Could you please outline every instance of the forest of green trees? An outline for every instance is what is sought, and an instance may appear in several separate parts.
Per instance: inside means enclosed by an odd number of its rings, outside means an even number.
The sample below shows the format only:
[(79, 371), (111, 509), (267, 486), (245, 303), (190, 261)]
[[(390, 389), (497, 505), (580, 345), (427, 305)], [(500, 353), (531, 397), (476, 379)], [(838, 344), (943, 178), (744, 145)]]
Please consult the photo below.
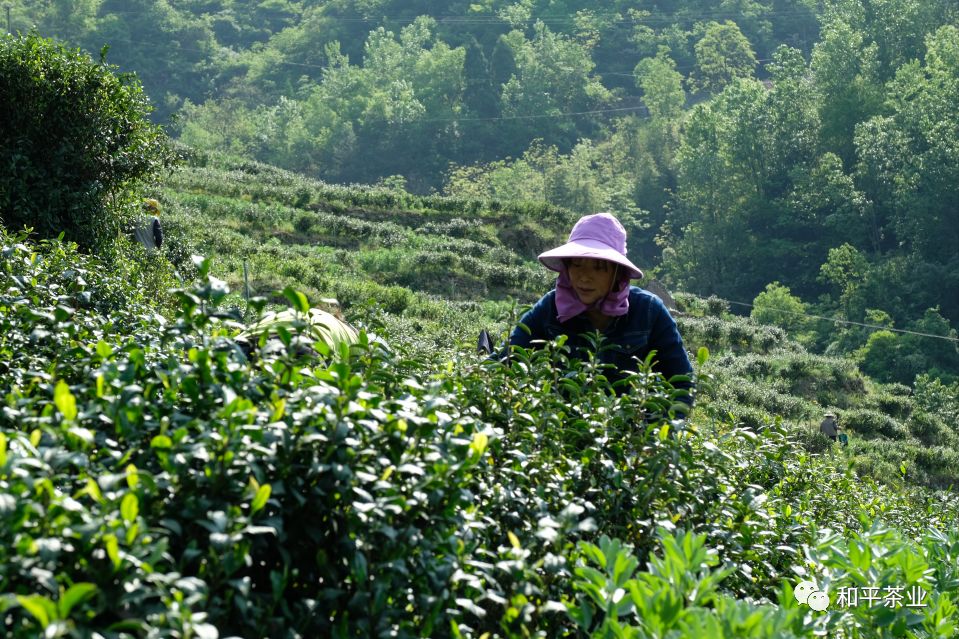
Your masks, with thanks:
[[(11, 30), (32, 29), (104, 55), (107, 62), (137, 73), (156, 108), (153, 118), (191, 147), (251, 157), (334, 183), (378, 183), (420, 193), (542, 201), (581, 213), (610, 209), (628, 224), (633, 257), (675, 288), (740, 303), (743, 313), (758, 295), (808, 314), (867, 324), (872, 328), (773, 314), (771, 321), (791, 328), (809, 346), (827, 352), (856, 354), (864, 368), (882, 380), (908, 382), (925, 370), (951, 380), (959, 373), (956, 331), (959, 321), (959, 11), (952, 0), (755, 0), (596, 3), (540, 0), (428, 3), (411, 0), (234, 2), (230, 0), (22, 0), (8, 3)], [(902, 330), (954, 338), (927, 339)]]

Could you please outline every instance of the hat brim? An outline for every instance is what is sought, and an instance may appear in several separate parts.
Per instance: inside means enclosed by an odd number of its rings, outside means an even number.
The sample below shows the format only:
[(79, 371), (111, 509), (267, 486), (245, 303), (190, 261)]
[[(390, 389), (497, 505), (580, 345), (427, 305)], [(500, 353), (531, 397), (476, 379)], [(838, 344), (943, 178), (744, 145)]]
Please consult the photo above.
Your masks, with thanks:
[(630, 279), (640, 279), (644, 277), (643, 272), (626, 257), (602, 242), (591, 240), (576, 240), (545, 252), (538, 256), (539, 261), (549, 269), (561, 273), (563, 269), (563, 259), (574, 258), (586, 258), (608, 260), (626, 268)]

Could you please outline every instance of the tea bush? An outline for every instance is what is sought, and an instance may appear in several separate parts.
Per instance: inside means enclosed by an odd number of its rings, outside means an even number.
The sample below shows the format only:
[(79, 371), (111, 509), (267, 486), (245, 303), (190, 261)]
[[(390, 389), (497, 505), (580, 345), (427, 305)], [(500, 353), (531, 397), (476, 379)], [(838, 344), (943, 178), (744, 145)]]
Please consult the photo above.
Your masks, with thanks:
[[(333, 352), (316, 343), (316, 357), (298, 355), (296, 329), (247, 357), (230, 337), (242, 324), (227, 310), (228, 286), (210, 273), (211, 262), (197, 259), (198, 282), (176, 291), (177, 311), (164, 318), (131, 274), (113, 274), (69, 245), (2, 235), (0, 330), (0, 615), (4, 636), (137, 637), (606, 637), (610, 636), (813, 637), (831, 631), (853, 637), (895, 636), (900, 623), (920, 636), (949, 636), (958, 613), (946, 603), (954, 590), (959, 502), (954, 494), (855, 479), (839, 454), (810, 455), (783, 420), (756, 407), (758, 426), (745, 428), (708, 402), (728, 384), (744, 383), (698, 357), (698, 409), (685, 420), (677, 392), (644, 364), (614, 387), (597, 359), (572, 360), (563, 340), (486, 361), (463, 349), (437, 348), (412, 326), (419, 318), (384, 315), (374, 306), (351, 306), (357, 319), (387, 337), (389, 351), (361, 336), (359, 344)], [(805, 576), (827, 586), (918, 584), (927, 589), (930, 607), (890, 615), (874, 608), (816, 613), (795, 603), (791, 588)], [(851, 442), (851, 454), (860, 455), (867, 445), (889, 445), (871, 457), (918, 474), (926, 462), (900, 441)], [(480, 313), (402, 291), (445, 327)]]
[[(30, 314), (18, 299), (4, 300), (5, 349), (15, 349), (32, 335), (45, 345), (40, 329), (65, 331), (56, 348), (34, 349), (34, 361), (5, 375), (2, 474), (8, 520), (6, 548), (26, 553), (4, 557), (5, 629), (13, 637), (102, 629), (139, 633), (174, 631), (204, 635), (207, 618), (220, 630), (252, 637), (396, 632), (412, 637), (445, 615), (446, 600), (437, 597), (458, 564), (456, 533), (463, 527), (470, 494), (466, 484), (484, 449), (482, 425), (418, 383), (388, 377), (376, 382), (383, 354), (363, 345), (355, 360), (341, 355), (326, 368), (307, 369), (291, 355), (263, 356), (252, 365), (222, 333), (212, 307), (226, 294), (222, 282), (210, 277), (200, 288), (179, 292), (184, 306), (173, 325), (129, 301), (123, 306), (133, 321), (119, 334), (104, 315), (67, 309), (68, 294), (91, 293), (60, 288), (61, 276), (76, 277), (69, 247), (50, 245), (54, 259), (41, 259), (16, 237), (8, 252), (7, 283), (21, 282), (42, 264), (51, 284), (29, 277), (25, 299), (46, 291), (53, 308), (34, 303)], [(363, 367), (371, 366), (371, 378), (363, 383)]]
[[(802, 398), (780, 392), (764, 384), (753, 383), (746, 379), (728, 379), (722, 386), (722, 391), (716, 398), (727, 398), (740, 405), (746, 405), (784, 418), (801, 419), (807, 419), (817, 414), (817, 407), (811, 402)], [(717, 371), (711, 365), (710, 371)]]
[(950, 427), (942, 418), (936, 415), (923, 412), (911, 414), (906, 425), (912, 435), (925, 445), (930, 446), (943, 446), (954, 447), (959, 446), (959, 437), (954, 427)]
[(948, 423), (955, 424), (959, 423), (959, 382), (944, 384), (938, 379), (925, 375), (918, 375), (915, 381), (915, 397), (916, 405), (926, 412), (942, 416)]
[(709, 315), (702, 317), (690, 315), (680, 315), (677, 320), (685, 340), (694, 347), (702, 346), (719, 351), (741, 351), (767, 353), (786, 348), (794, 349), (801, 348), (797, 344), (788, 341), (786, 332), (777, 327), (758, 324), (747, 318), (731, 317), (722, 318)]
[(892, 439), (905, 439), (909, 434), (907, 430), (901, 423), (889, 416), (880, 412), (866, 409), (857, 409), (843, 412), (841, 416), (841, 423), (846, 427), (863, 436), (882, 436)]
[(5, 167), (0, 176), (0, 222), (12, 232), (29, 226), (42, 238), (57, 237), (61, 232), (88, 251), (108, 248), (131, 217), (138, 201), (137, 190), (158, 177), (174, 160), (161, 129), (146, 119), (151, 109), (138, 81), (131, 75), (115, 73), (116, 68), (33, 33), (0, 37), (0, 142), (0, 164)]
[(711, 358), (710, 365), (718, 370), (726, 371), (730, 376), (743, 377), (755, 381), (772, 376), (774, 368), (771, 358), (751, 353), (741, 355), (725, 354)]
[(798, 439), (801, 441), (804, 448), (807, 452), (815, 454), (821, 454), (831, 450), (837, 444), (828, 437), (817, 430), (800, 430), (797, 434)]
[(705, 300), (706, 312), (706, 316), (719, 317), (723, 317), (729, 313), (729, 304), (724, 300), (715, 296), (711, 296)]
[[(901, 385), (894, 385), (894, 388), (884, 387), (877, 392), (869, 396), (868, 401), (864, 403), (864, 407), (871, 408), (888, 415), (898, 420), (906, 420), (913, 409), (914, 403), (909, 395), (909, 388)], [(905, 393), (901, 390), (905, 388)]]
[[(712, 639), (747, 637), (796, 637), (829, 634), (852, 638), (902, 636), (952, 637), (958, 629), (952, 595), (959, 583), (953, 562), (959, 549), (959, 535), (928, 532), (913, 542), (892, 530), (876, 525), (861, 533), (853, 533), (848, 540), (827, 531), (819, 541), (807, 548), (807, 558), (818, 569), (805, 576), (830, 597), (832, 607), (817, 616), (808, 615), (795, 599), (789, 583), (777, 591), (778, 606), (741, 602), (722, 593), (719, 587), (729, 570), (706, 545), (703, 535), (661, 533), (659, 553), (650, 557), (646, 571), (638, 571), (639, 561), (614, 540), (603, 538), (599, 545), (581, 544), (582, 556), (576, 569), (577, 602), (567, 603), (568, 613), (590, 637), (708, 637)], [(868, 593), (867, 603), (860, 603), (860, 592)]]
[[(423, 212), (344, 207), (320, 197), (312, 198), (309, 211), (290, 206), (291, 198), (272, 188), (302, 191), (310, 182), (291, 174), (260, 182), (255, 179), (274, 170), (270, 167), (249, 167), (239, 163), (228, 171), (211, 167), (188, 167), (179, 172), (164, 193), (167, 217), (180, 226), (193, 225), (196, 246), (219, 256), (218, 271), (233, 288), (244, 286), (243, 271), (245, 263), (254, 292), (270, 297), (272, 288), (281, 289), (292, 283), (316, 297), (345, 297), (348, 289), (395, 285), (416, 292), (458, 299), (489, 295), (530, 297), (548, 288), (553, 278), (540, 267), (531, 265), (510, 247), (506, 247), (489, 231), (471, 239), (417, 231), (422, 228), (441, 229), (446, 220), (458, 219), (472, 228), (493, 228), (479, 219), (466, 220), (451, 215), (438, 219)], [(392, 312), (405, 312), (408, 306), (391, 299), (383, 302)], [(341, 299), (345, 304), (356, 305), (370, 298), (365, 292), (363, 296)], [(321, 247), (341, 249), (333, 260), (317, 249)]]
[(772, 375), (781, 378), (787, 385), (792, 394), (814, 400), (822, 406), (846, 406), (865, 391), (865, 383), (862, 375), (853, 363), (843, 359), (798, 352), (796, 353), (777, 353), (771, 357)]
[(917, 447), (915, 454), (915, 469), (922, 474), (919, 480), (925, 485), (940, 488), (946, 488), (950, 489), (959, 486), (959, 455), (954, 447), (950, 446), (933, 445), (924, 447)]
[[(290, 207), (317, 209), (321, 207), (338, 217), (364, 217), (370, 222), (396, 222), (413, 229), (429, 224), (438, 225), (429, 227), (451, 236), (464, 231), (460, 219), (468, 224), (496, 222), (497, 228), (508, 230), (498, 241), (511, 246), (530, 258), (546, 246), (565, 239), (565, 235), (578, 217), (570, 211), (542, 203), (485, 201), (441, 196), (419, 196), (393, 189), (360, 185), (341, 186), (328, 184), (264, 164), (218, 154), (190, 151), (183, 153), (191, 161), (191, 168), (174, 176), (168, 183), (168, 189), (199, 192), (252, 202), (278, 202)], [(487, 231), (480, 236), (491, 242), (496, 236)], [(545, 227), (539, 220), (548, 220), (549, 226)]]

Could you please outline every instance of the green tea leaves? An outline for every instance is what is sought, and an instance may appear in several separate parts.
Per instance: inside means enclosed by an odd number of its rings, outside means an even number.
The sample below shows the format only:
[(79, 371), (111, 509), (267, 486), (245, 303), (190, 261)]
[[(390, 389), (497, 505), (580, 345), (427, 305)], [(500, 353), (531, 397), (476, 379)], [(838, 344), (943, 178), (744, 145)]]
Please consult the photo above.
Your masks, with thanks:
[(76, 419), (78, 413), (75, 398), (71, 392), (69, 387), (64, 380), (60, 380), (57, 384), (54, 391), (54, 401), (57, 408), (59, 410), (65, 421), (72, 421)]
[(259, 511), (265, 506), (271, 494), (271, 487), (268, 483), (263, 485), (259, 486), (251, 503), (251, 514)]

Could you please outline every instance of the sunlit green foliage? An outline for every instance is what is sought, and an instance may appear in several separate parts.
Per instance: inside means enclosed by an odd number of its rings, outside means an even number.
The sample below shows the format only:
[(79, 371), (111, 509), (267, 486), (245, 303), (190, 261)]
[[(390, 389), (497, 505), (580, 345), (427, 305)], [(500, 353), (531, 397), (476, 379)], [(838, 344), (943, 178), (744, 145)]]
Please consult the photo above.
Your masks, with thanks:
[[(606, 14), (578, 1), (548, 7), (575, 20), (537, 21), (544, 3), (488, 1), (449, 9), (474, 16), (469, 38), (392, 0), (312, 6), (273, 1), (254, 3), (133, 3), (131, 11), (160, 32), (131, 49), (144, 56), (159, 38), (175, 39), (179, 54), (143, 66), (156, 79), (170, 60), (183, 65), (171, 77), (190, 93), (219, 73), (234, 100), (188, 109), (197, 142), (213, 147), (238, 141), (234, 151), (300, 162), (311, 171), (351, 171), (351, 161), (381, 180), (378, 187), (334, 186), (257, 163), (198, 151), (160, 194), (175, 243), (162, 255), (103, 263), (62, 244), (4, 234), (0, 294), (0, 607), (4, 636), (205, 637), (387, 636), (534, 637), (950, 637), (956, 635), (957, 498), (959, 443), (950, 219), (940, 207), (954, 192), (955, 28), (938, 26), (949, 7), (942, 2), (830, 3), (823, 16), (827, 39), (807, 65), (802, 50), (771, 46), (782, 25), (762, 1), (736, 5), (736, 27), (752, 47), (761, 41), (768, 80), (715, 78), (725, 89), (685, 115), (677, 71), (690, 71), (710, 20), (728, 17), (708, 3), (661, 3), (674, 22), (657, 25), (629, 3), (614, 3)], [(552, 284), (534, 255), (562, 240), (580, 209), (611, 208), (630, 228), (630, 245), (653, 264), (658, 234), (668, 275), (693, 288), (749, 301), (775, 278), (755, 306), (778, 327), (731, 315), (724, 299), (680, 295), (679, 326), (697, 360), (697, 406), (688, 420), (676, 419), (671, 388), (639, 363), (624, 395), (614, 394), (596, 360), (572, 361), (562, 341), (500, 361), (482, 361), (461, 343), (486, 326), (503, 336), (521, 309), (506, 296), (532, 301)], [(287, 334), (247, 357), (231, 338), (264, 302), (284, 305), (291, 284), (315, 300), (334, 295), (351, 320), (385, 338), (304, 359)], [(519, 160), (471, 154), (484, 147), (450, 122), (464, 113), (498, 116), (504, 95), (515, 108), (552, 111), (616, 97), (615, 77), (624, 91), (638, 78), (651, 118), (624, 118), (595, 140), (578, 140), (605, 116), (536, 126), (531, 116), (505, 144)], [(41, 15), (75, 32), (127, 24), (116, 4), (47, 2)], [(472, 169), (451, 169), (453, 197), (419, 196), (445, 162), (408, 179), (394, 151), (467, 159)], [(841, 605), (835, 596), (846, 588), (923, 588), (927, 606)], [(948, 339), (819, 321), (803, 348), (780, 305)], [(830, 592), (833, 606), (820, 614), (796, 603), (792, 590), (806, 577)], [(210, 52), (213, 35), (243, 50), (212, 69), (181, 54)], [(816, 432), (824, 408), (836, 412), (851, 441), (845, 449)], [(517, 93), (552, 76), (563, 85), (546, 96)], [(173, 284), (167, 257), (185, 278), (171, 298), (155, 294)], [(368, 124), (385, 117), (397, 126), (384, 134)], [(493, 137), (499, 129), (476, 122), (470, 132)], [(823, 102), (835, 87), (849, 106)], [(632, 44), (651, 55), (636, 69)], [(183, 19), (188, 9), (207, 15), (193, 26)], [(245, 281), (266, 300), (244, 300)], [(499, 79), (479, 83), (461, 68)], [(317, 30), (342, 43), (327, 49)], [(317, 156), (311, 134), (331, 152)], [(548, 137), (518, 157), (542, 130)]]
[(352, 65), (335, 41), (325, 45), (327, 62), (320, 83), (300, 91), (302, 98), (279, 96), (275, 104), (250, 106), (240, 101), (212, 101), (187, 107), (178, 126), (182, 140), (189, 145), (255, 157), (306, 173), (331, 178), (350, 175), (352, 180), (371, 182), (382, 176), (405, 172), (410, 155), (420, 159), (423, 174), (441, 170), (448, 151), (428, 140), (444, 138), (460, 106), (464, 87), (463, 72), (465, 49), (450, 47), (435, 37), (436, 22), (425, 16), (404, 27), (398, 34), (380, 27), (368, 34), (361, 65)]
[(703, 36), (694, 46), (698, 67), (697, 86), (702, 90), (712, 93), (721, 91), (735, 79), (752, 77), (756, 64), (755, 55), (750, 44), (734, 22), (728, 21), (722, 24), (714, 22), (707, 25)]
[(61, 233), (87, 250), (107, 251), (139, 203), (138, 191), (159, 175), (172, 160), (163, 132), (145, 118), (151, 109), (136, 78), (115, 75), (115, 69), (84, 54), (33, 34), (0, 37), (0, 164), (4, 167), (0, 179), (0, 223), (12, 231), (30, 227), (41, 237), (55, 237)]
[[(133, 278), (105, 275), (97, 261), (55, 241), (38, 244), (3, 234), (2, 291), (3, 410), (0, 414), (0, 596), (4, 633), (14, 638), (39, 636), (323, 636), (606, 637), (618, 627), (629, 636), (708, 636), (811, 637), (829, 627), (855, 637), (876, 637), (905, 623), (945, 638), (958, 617), (954, 608), (957, 499), (951, 494), (854, 479), (836, 454), (810, 455), (797, 437), (776, 421), (745, 428), (709, 406), (709, 388), (723, 380), (701, 373), (702, 412), (688, 422), (672, 419), (673, 391), (642, 365), (627, 381), (630, 393), (613, 394), (597, 361), (571, 362), (561, 341), (539, 351), (515, 351), (511, 362), (480, 361), (473, 353), (388, 350), (365, 339), (325, 356), (305, 358), (282, 342), (247, 359), (230, 337), (242, 325), (222, 311), (229, 288), (198, 259), (198, 282), (175, 292), (180, 304), (171, 322), (156, 314)], [(874, 584), (924, 588), (928, 605), (911, 609), (838, 605), (839, 588)], [(798, 605), (791, 593), (807, 577), (829, 591), (834, 606), (822, 614)], [(30, 362), (8, 357), (33, 340)], [(899, 457), (895, 464), (909, 478), (915, 461)], [(929, 384), (925, 396), (946, 396), (946, 389)]]
[[(956, 4), (948, 0), (681, 2), (657, 2), (654, 7), (627, 0), (597, 5), (581, 0), (491, 0), (447, 3), (442, 9), (403, 0), (310, 3), (299, 0), (134, 3), (128, 7), (102, 0), (72, 2), (20, 1), (11, 6), (13, 30), (31, 25), (95, 52), (109, 44), (108, 59), (138, 73), (156, 106), (155, 116), (193, 146), (244, 155), (332, 181), (389, 184), (417, 194), (440, 192), (473, 198), (522, 198), (586, 213), (609, 209), (625, 220), (635, 258), (670, 286), (748, 302), (775, 279), (802, 299), (813, 313), (862, 323), (869, 312), (886, 312), (898, 328), (920, 321), (927, 309), (936, 307), (954, 329), (959, 318), (957, 237), (951, 214), (956, 197)], [(848, 246), (864, 258), (855, 289), (818, 277), (831, 251)], [(848, 354), (862, 347), (868, 335), (832, 339), (833, 325), (821, 322), (809, 325), (805, 343)]]
[(777, 282), (772, 282), (766, 286), (765, 290), (756, 297), (750, 314), (751, 318), (759, 323), (779, 326), (791, 334), (801, 330), (806, 320), (806, 305), (797, 297), (792, 295), (788, 287), (783, 286)]

